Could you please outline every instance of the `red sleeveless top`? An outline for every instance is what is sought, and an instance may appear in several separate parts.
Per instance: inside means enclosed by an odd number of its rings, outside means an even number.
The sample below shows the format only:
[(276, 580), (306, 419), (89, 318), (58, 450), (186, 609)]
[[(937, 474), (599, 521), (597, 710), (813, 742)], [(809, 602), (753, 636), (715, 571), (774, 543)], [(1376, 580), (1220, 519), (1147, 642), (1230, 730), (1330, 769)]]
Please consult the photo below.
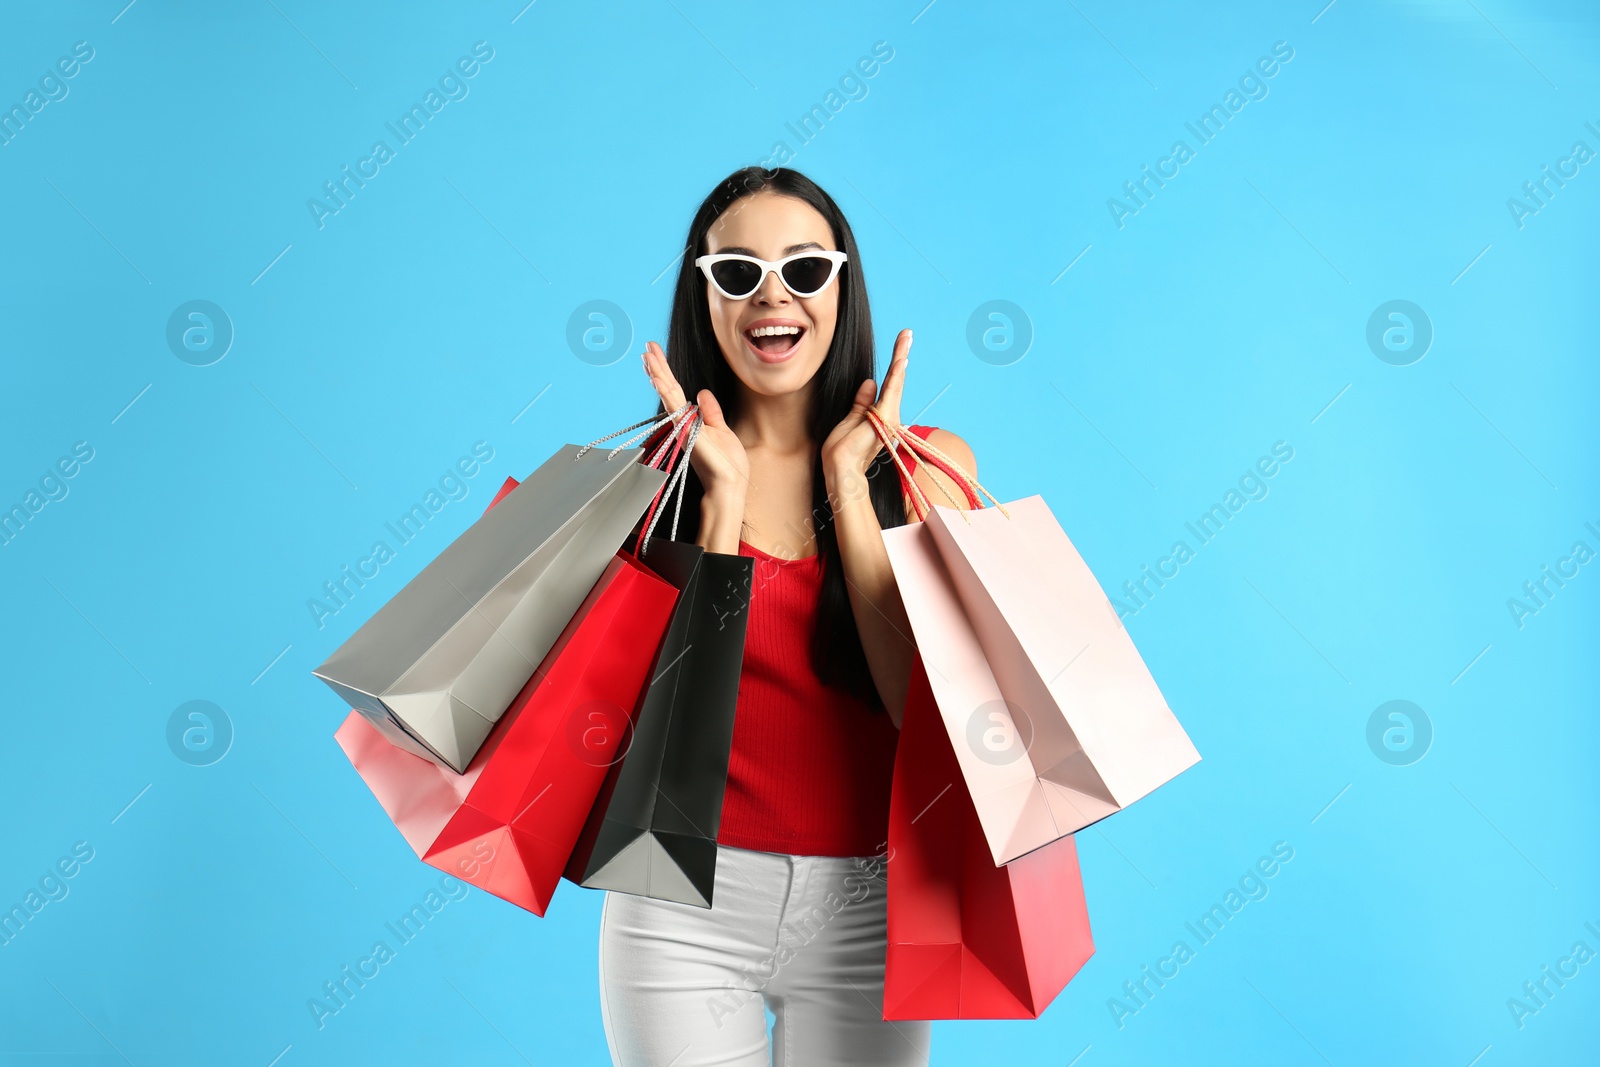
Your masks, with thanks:
[[(742, 669), (718, 842), (739, 848), (801, 855), (874, 856), (886, 849), (890, 789), (898, 731), (887, 714), (846, 691), (824, 686), (811, 667), (808, 651), (819, 605), (823, 567), (819, 554), (787, 561), (740, 541), (739, 555), (755, 558)], [(915, 456), (903, 447), (899, 451), (908, 470), (915, 470)], [(933, 426), (906, 427), (926, 439)]]

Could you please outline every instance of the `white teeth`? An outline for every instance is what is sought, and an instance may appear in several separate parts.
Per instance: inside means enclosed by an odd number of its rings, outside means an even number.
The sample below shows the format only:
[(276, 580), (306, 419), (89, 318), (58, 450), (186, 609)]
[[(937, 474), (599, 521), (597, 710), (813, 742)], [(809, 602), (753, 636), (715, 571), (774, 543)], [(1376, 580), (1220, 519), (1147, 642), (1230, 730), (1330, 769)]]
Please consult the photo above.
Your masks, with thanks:
[(798, 326), (780, 326), (759, 327), (749, 331), (750, 337), (793, 335), (797, 335), (802, 331)]

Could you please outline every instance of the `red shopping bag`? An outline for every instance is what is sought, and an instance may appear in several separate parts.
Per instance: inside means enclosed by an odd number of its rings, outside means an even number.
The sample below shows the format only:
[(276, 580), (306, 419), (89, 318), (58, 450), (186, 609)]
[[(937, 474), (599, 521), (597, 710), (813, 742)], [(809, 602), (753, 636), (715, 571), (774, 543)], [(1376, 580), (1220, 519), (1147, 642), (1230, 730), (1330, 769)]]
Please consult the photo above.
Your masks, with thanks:
[(996, 867), (937, 707), (920, 653), (914, 659), (893, 774), (887, 863), (887, 949), (883, 1013), (885, 1020), (1037, 1018), (1094, 952), (1074, 838), (1064, 837)]
[[(622, 550), (614, 557), (540, 666), (499, 721), (462, 775), (393, 746), (360, 714), (353, 711), (334, 735), (353, 765), (415, 852), (426, 862), (539, 915), (543, 916), (608, 770), (625, 751), (637, 705), (678, 597), (677, 589)], [(495, 503), (519, 483), (508, 477)]]

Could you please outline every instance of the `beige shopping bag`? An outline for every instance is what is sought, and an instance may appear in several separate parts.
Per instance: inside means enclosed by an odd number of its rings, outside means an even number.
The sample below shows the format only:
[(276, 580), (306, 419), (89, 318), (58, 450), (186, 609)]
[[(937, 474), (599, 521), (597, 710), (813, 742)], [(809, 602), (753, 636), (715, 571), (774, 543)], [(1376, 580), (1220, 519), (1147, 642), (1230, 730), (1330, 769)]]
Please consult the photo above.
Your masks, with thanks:
[[(1198, 753), (1173, 713), (1097, 581), (1040, 495), (972, 510), (930, 504), (901, 469), (922, 521), (883, 531), (885, 543), (940, 713), (996, 864), (1004, 863), (1096, 822), (1148, 794), (1199, 760)], [(872, 417), (886, 443), (897, 440), (970, 486), (988, 494), (944, 455), (913, 435), (900, 435)]]

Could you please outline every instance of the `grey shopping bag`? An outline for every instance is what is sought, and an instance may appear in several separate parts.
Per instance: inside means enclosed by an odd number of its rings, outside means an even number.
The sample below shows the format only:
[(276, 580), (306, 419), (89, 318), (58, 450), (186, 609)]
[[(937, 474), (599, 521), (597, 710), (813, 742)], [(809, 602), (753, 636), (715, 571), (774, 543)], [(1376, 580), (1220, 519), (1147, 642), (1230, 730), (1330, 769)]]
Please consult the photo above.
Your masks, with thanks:
[(462, 773), (494, 725), (537, 668), (667, 478), (667, 472), (639, 460), (647, 447), (608, 450), (566, 445), (471, 526), (378, 611), (313, 672), (398, 747)]

